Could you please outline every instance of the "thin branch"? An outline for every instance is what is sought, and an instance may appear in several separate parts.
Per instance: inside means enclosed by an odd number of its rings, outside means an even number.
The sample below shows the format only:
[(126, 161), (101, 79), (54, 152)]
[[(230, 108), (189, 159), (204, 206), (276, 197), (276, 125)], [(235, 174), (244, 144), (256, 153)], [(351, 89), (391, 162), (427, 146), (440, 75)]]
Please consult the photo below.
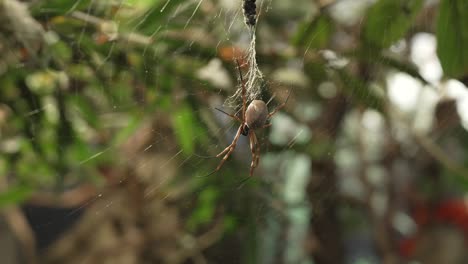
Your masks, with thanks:
[(408, 123), (402, 113), (396, 109), (392, 109), (391, 112), (407, 129), (411, 135), (422, 148), (431, 156), (445, 167), (454, 173), (468, 179), (468, 171), (466, 168), (459, 164), (452, 158), (441, 148), (431, 139), (426, 135), (414, 130)]

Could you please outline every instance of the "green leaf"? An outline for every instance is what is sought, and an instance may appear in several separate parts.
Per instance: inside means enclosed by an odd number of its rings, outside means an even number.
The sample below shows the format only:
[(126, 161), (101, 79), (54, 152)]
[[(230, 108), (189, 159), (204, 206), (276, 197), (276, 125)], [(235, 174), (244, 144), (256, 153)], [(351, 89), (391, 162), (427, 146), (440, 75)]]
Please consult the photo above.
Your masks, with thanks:
[(135, 134), (135, 131), (140, 127), (142, 118), (144, 118), (137, 114), (134, 114), (134, 116), (130, 116), (126, 126), (117, 133), (114, 137), (112, 141), (112, 146), (116, 146), (124, 143), (131, 135)]
[(423, 83), (425, 84), (429, 84), (427, 80), (420, 74), (418, 69), (416, 65), (415, 65), (410, 62), (404, 62), (388, 56), (381, 56), (380, 62), (385, 65), (405, 73), (419, 80)]
[(194, 230), (200, 225), (206, 224), (212, 221), (216, 208), (216, 203), (219, 196), (219, 191), (214, 187), (208, 187), (202, 191), (199, 196), (196, 211), (195, 209), (193, 213), (190, 217), (187, 222), (188, 227), (190, 230)]
[(61, 41), (57, 41), (57, 42), (53, 44), (48, 47), (48, 50), (54, 58), (63, 63), (70, 62), (72, 58), (72, 50), (69, 45), (65, 42)]
[(415, 18), (423, 5), (424, 0), (381, 0), (374, 4), (369, 11), (364, 29), (364, 37), (367, 43), (380, 48), (386, 48), (403, 37), (410, 28)]
[(308, 48), (322, 48), (327, 45), (328, 41), (333, 30), (333, 26), (332, 22), (328, 16), (323, 15), (315, 17), (312, 21), (308, 21), (301, 24), (300, 25), (295, 37), (293, 39), (293, 43), (297, 46), (302, 46)]
[(195, 126), (196, 119), (192, 112), (192, 109), (187, 105), (183, 105), (172, 115), (173, 125), (175, 132), (176, 137), (185, 154), (189, 155), (194, 152), (195, 144), (194, 140), (195, 136), (195, 131), (197, 130)]
[(420, 74), (418, 69), (416, 65), (410, 62), (397, 59), (387, 55), (383, 55), (382, 53), (378, 52), (371, 52), (360, 49), (346, 55), (358, 58), (361, 61), (367, 62), (375, 64), (381, 64), (385, 66), (390, 67), (402, 72), (406, 73), (411, 76), (419, 80), (423, 83), (428, 85), (428, 81)]
[(14, 205), (19, 203), (27, 199), (32, 193), (32, 188), (28, 186), (14, 186), (9, 188), (6, 192), (0, 193), (0, 208), (3, 208), (10, 205)]
[(175, 9), (186, 1), (182, 0), (172, 0), (168, 1), (164, 0), (162, 1), (158, 1), (159, 3), (154, 5), (151, 9), (147, 11), (145, 15), (143, 16), (143, 20), (139, 19), (137, 25), (141, 32), (148, 34), (152, 34), (159, 30), (161, 26), (168, 26), (167, 20), (169, 16), (173, 15)]
[(437, 33), (437, 52), (445, 75), (452, 77), (459, 77), (468, 74), (468, 1), (464, 0), (442, 0), (438, 17), (436, 35)]
[[(91, 127), (96, 128), (100, 125), (98, 117), (96, 113), (96, 110), (86, 97), (82, 96), (71, 95), (68, 99), (70, 103), (71, 108), (70, 106), (72, 112), (77, 115), (78, 115), (88, 123)], [(78, 122), (74, 119), (71, 119), (72, 123)]]
[(40, 15), (42, 16), (46, 14), (65, 15), (63, 14), (69, 13), (76, 10), (80, 10), (87, 7), (91, 4), (91, 0), (46, 0), (41, 2), (38, 4), (33, 6), (31, 12), (32, 10), (33, 15)]

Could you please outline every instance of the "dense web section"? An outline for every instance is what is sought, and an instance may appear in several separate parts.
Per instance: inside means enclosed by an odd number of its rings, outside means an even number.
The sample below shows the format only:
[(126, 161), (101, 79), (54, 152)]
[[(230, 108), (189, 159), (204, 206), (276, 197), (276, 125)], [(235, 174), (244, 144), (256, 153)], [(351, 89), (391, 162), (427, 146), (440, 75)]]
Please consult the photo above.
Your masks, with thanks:
[[(249, 33), (250, 41), (246, 53), (244, 63), (247, 65), (241, 65), (241, 67), (247, 69), (247, 73), (244, 78), (245, 82), (246, 94), (249, 102), (259, 98), (265, 83), (263, 74), (259, 68), (256, 57), (256, 31), (260, 16), (258, 11), (262, 9), (263, 4), (263, 0), (258, 1), (259, 5), (257, 9), (256, 0), (243, 0), (242, 7), (245, 24)], [(236, 92), (225, 101), (226, 105), (233, 107), (238, 107), (241, 100), (242, 102), (242, 85), (238, 85)]]
[[(121, 38), (126, 39), (126, 44), (130, 48), (134, 45), (144, 45), (143, 56), (160, 56), (161, 49), (152, 47), (154, 43), (151, 37), (165, 38), (163, 31), (172, 23), (183, 23), (183, 29), (189, 29), (192, 25), (194, 18), (205, 0), (180, 1), (172, 0), (165, 0), (159, 11), (164, 12), (173, 5), (169, 16), (158, 25), (154, 25), (153, 32), (147, 36), (138, 34), (139, 27), (144, 24), (146, 20), (155, 7), (142, 17), (136, 17), (134, 29), (128, 34), (123, 35), (118, 32), (119, 22), (113, 14), (102, 17), (95, 16), (91, 10), (99, 9), (100, 1), (92, 0), (79, 12), (80, 5), (85, 1), (76, 1), (75, 5), (70, 8), (67, 15), (84, 23), (83, 28), (76, 36), (74, 47), (84, 55), (82, 60), (91, 55), (84, 44), (85, 34), (89, 34), (86, 27), (100, 27), (108, 41), (114, 41)], [(259, 99), (264, 87), (264, 77), (257, 63), (256, 54), (256, 31), (260, 16), (259, 13), (263, 4), (263, 0), (257, 1), (245, 0), (236, 2), (235, 15), (230, 10), (220, 10), (218, 15), (207, 20), (216, 22), (226, 20), (228, 26), (225, 27), (226, 39), (219, 39), (220, 43), (230, 38), (232, 23), (244, 20), (245, 24), (244, 29), (249, 37), (248, 47), (243, 58), (235, 58), (245, 62), (241, 65), (248, 101)], [(172, 154), (157, 165), (158, 169), (163, 171), (169, 168), (170, 164), (175, 164), (176, 169), (185, 166), (196, 168), (209, 158), (193, 153), (184, 156), (184, 148), (172, 144), (168, 149)], [(108, 155), (113, 156), (113, 152), (119, 148), (118, 144), (112, 144), (76, 162), (81, 169), (92, 165), (94, 161)], [(110, 102), (113, 106), (114, 111), (106, 114), (110, 117), (119, 115), (119, 111), (125, 111), (138, 108), (138, 102), (126, 105), (118, 103), (121, 98), (117, 97)], [(105, 71), (112, 56), (116, 55), (117, 43), (112, 43), (104, 57), (97, 60), (98, 70)], [(157, 130), (151, 130), (156, 139), (142, 150), (143, 154), (157, 148), (164, 143), (166, 135)], [(242, 103), (241, 93), (242, 87), (239, 83), (236, 90), (226, 99), (225, 104), (234, 108), (239, 107)], [(146, 190), (145, 197), (149, 197), (158, 191), (161, 186), (169, 181), (172, 177), (163, 175), (158, 185), (152, 186)], [(91, 203), (105, 197), (101, 192), (90, 201), (68, 214), (66, 218), (74, 217), (80, 211)], [(182, 46), (171, 55), (175, 56), (191, 48), (193, 41)], [(58, 221), (57, 219), (50, 219), (45, 223), (38, 225), (39, 229), (46, 229)], [(149, 167), (148, 162), (140, 162), (134, 171), (143, 171)], [(124, 10), (130, 6), (121, 0), (115, 7), (116, 10)], [(240, 141), (240, 152), (250, 153), (247, 143)], [(230, 137), (229, 129), (237, 124), (233, 124), (229, 127), (216, 130), (225, 131), (223, 136)], [(206, 93), (205, 91), (189, 91), (188, 96), (196, 96)], [(47, 110), (47, 106), (42, 109), (38, 109), (30, 116)], [(125, 161), (130, 164), (137, 160), (134, 156)], [(114, 206), (112, 201), (102, 205), (106, 208)], [(129, 124), (123, 124), (117, 125), (124, 130)], [(155, 72), (148, 69), (148, 79)], [(206, 149), (217, 148), (221, 146), (210, 146)], [(176, 134), (186, 132), (174, 130)], [(122, 98), (127, 94), (122, 90)], [(179, 76), (173, 76), (173, 78), (186, 78)], [(197, 140), (196, 135), (190, 140)], [(236, 184), (232, 188), (236, 188), (240, 185)], [(208, 134), (209, 130), (201, 133)], [(237, 16), (240, 12), (243, 16)], [(202, 110), (196, 110), (197, 114)], [(223, 146), (225, 141), (220, 142)], [(107, 88), (103, 86), (102, 91)]]
[[(249, 28), (251, 39), (247, 53), (246, 62), (248, 71), (245, 77), (246, 81), (245, 85), (246, 87), (246, 92), (248, 100), (251, 101), (259, 98), (260, 94), (262, 93), (262, 89), (264, 85), (264, 80), (263, 75), (261, 71), (258, 66), (256, 58), (256, 42), (255, 27), (249, 26)], [(239, 85), (235, 93), (227, 100), (227, 104), (231, 106), (233, 105), (237, 105), (241, 96), (242, 87)]]
[[(97, 0), (90, 0), (85, 7), (81, 7), (86, 1), (79, 1), (75, 2), (65, 14), (83, 23), (81, 29), (73, 42), (74, 48), (84, 55), (83, 60), (93, 56), (84, 44), (85, 35), (89, 33), (87, 27), (95, 27), (99, 29), (107, 41), (111, 42), (110, 47), (104, 57), (97, 59), (97, 70), (107, 71), (108, 63), (118, 50), (115, 40), (124, 39), (126, 44), (130, 48), (134, 45), (144, 45), (143, 56), (160, 56), (163, 48), (153, 47), (154, 41), (153, 37), (166, 38), (163, 33), (171, 23), (183, 24), (183, 29), (190, 29), (204, 1), (200, 0), (185, 1), (169, 0), (161, 1), (162, 5), (153, 7), (143, 16), (134, 18), (134, 28), (127, 34), (119, 33), (119, 27), (123, 26), (117, 18), (117, 12), (103, 16), (97, 16), (92, 12), (106, 6)], [(243, 62), (241, 66), (244, 77), (248, 102), (259, 98), (264, 87), (264, 77), (257, 63), (256, 54), (256, 31), (264, 1), (243, 0), (236, 3), (235, 11), (221, 9), (217, 16), (205, 19), (211, 23), (222, 21), (227, 22), (224, 29), (226, 33), (225, 39), (219, 39), (218, 43), (229, 41), (232, 26), (235, 22), (240, 23), (242, 19), (245, 23), (243, 31), (247, 32), (249, 39), (243, 58), (235, 58)], [(171, 14), (159, 24), (154, 26), (152, 32), (146, 36), (138, 33), (139, 29), (156, 10), (162, 13), (170, 9)], [(120, 146), (116, 144), (108, 146), (78, 161), (79, 167), (85, 167), (104, 156), (109, 155)], [(242, 103), (241, 93), (242, 87), (239, 83), (236, 90), (227, 97), (225, 104), (233, 108), (238, 108)], [(196, 154), (189, 154), (176, 166), (180, 167), (184, 165), (195, 168), (207, 158)], [(124, 104), (119, 103), (119, 96), (110, 102), (113, 106), (114, 111), (106, 115), (118, 115), (120, 110), (124, 111), (138, 107), (138, 103)], [(173, 145), (170, 149), (174, 154), (161, 164), (159, 168), (164, 169), (170, 163), (178, 160), (184, 153), (184, 149)], [(131, 9), (131, 4), (119, 0), (113, 9), (120, 10)], [(190, 49), (194, 43), (190, 42), (180, 47), (172, 55), (176, 56)], [(146, 152), (158, 147), (159, 143), (165, 139), (161, 137), (151, 144), (147, 145), (142, 151)], [(188, 96), (195, 96), (206, 93), (198, 90), (189, 92)], [(48, 110), (47, 106), (28, 114), (29, 116)], [(149, 79), (155, 72), (148, 68), (147, 75)], [(231, 136), (228, 131), (230, 127), (224, 128), (227, 138)], [(141, 164), (138, 169), (143, 169), (147, 164)], [(241, 147), (248, 152), (248, 146)], [(175, 131), (176, 135), (185, 131)], [(174, 76), (174, 78), (186, 78), (179, 76)], [(123, 90), (121, 97), (126, 96)], [(160, 131), (152, 131), (157, 135)], [(197, 140), (195, 135), (191, 140)], [(219, 127), (218, 132), (224, 130)], [(211, 133), (205, 130), (204, 134)], [(149, 193), (155, 192), (153, 188)], [(102, 91), (108, 88), (102, 87)], [(125, 128), (122, 123), (121, 129)]]

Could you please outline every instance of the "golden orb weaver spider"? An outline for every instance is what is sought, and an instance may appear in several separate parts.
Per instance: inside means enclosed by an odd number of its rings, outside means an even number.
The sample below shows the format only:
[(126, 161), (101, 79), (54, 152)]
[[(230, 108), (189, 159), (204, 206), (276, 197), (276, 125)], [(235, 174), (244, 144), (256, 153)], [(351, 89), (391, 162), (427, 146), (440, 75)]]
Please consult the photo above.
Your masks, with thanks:
[(271, 124), (266, 122), (271, 119), (270, 118), (285, 106), (290, 96), (290, 90), (285, 101), (274, 109), (271, 113), (268, 112), (267, 104), (262, 100), (253, 100), (247, 107), (246, 89), (239, 63), (236, 59), (237, 66), (239, 73), (242, 91), (242, 112), (241, 117), (228, 113), (218, 108), (215, 109), (225, 114), (240, 123), (238, 130), (231, 143), (222, 151), (215, 156), (218, 157), (224, 156), (215, 170), (207, 175), (213, 174), (220, 170), (225, 162), (233, 152), (241, 135), (249, 137), (250, 147), (252, 155), (252, 160), (250, 168), (250, 176), (252, 176), (255, 168), (257, 167), (260, 157), (260, 150), (255, 132), (255, 130), (262, 129), (271, 126)]

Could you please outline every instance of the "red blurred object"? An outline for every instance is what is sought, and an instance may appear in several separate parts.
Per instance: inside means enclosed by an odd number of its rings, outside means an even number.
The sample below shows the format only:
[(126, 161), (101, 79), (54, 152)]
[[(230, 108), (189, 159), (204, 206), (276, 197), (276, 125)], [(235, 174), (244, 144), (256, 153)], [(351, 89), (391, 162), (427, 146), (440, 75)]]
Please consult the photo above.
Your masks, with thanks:
[(462, 232), (467, 243), (468, 241), (468, 200), (457, 198), (452, 199), (448, 199), (441, 202), (434, 206), (430, 206), (420, 205), (414, 210), (412, 215), (418, 227), (418, 232), (414, 236), (403, 239), (399, 244), (400, 254), (405, 257), (409, 257), (413, 256), (418, 246), (420, 238), (424, 232), (428, 230), (434, 225), (448, 225), (454, 227)]
[(434, 214), (437, 221), (446, 222), (454, 225), (459, 228), (463, 231), (466, 238), (468, 238), (468, 207), (467, 205), (468, 201), (461, 199), (455, 199), (449, 200), (443, 202), (435, 209)]
[(399, 242), (399, 250), (401, 255), (406, 258), (411, 257), (414, 253), (416, 248), (417, 242), (417, 241), (416, 237), (413, 237), (405, 239)]

